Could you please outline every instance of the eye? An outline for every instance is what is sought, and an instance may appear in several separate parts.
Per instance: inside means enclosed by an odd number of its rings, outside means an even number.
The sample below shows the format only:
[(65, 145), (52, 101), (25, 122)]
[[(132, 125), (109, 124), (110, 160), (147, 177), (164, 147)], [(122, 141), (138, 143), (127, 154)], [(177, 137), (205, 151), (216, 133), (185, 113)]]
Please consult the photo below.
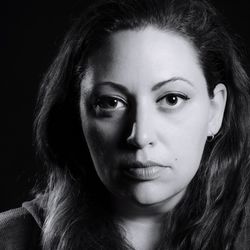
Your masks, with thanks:
[(170, 108), (175, 108), (182, 104), (183, 102), (188, 100), (190, 99), (187, 95), (180, 93), (169, 93), (165, 95), (157, 100), (157, 104), (158, 103), (161, 105), (159, 106)]
[(102, 110), (105, 111), (113, 111), (121, 109), (126, 108), (126, 103), (125, 101), (121, 99), (116, 97), (106, 96), (102, 96), (97, 98), (94, 105), (96, 109)]

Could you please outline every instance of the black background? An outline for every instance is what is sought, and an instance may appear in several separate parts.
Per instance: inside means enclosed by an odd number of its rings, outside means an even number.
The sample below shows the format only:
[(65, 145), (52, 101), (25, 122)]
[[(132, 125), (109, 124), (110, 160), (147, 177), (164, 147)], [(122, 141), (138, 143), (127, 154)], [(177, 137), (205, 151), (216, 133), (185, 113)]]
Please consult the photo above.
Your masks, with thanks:
[[(3, 15), (3, 27), (0, 41), (3, 58), (2, 74), (1, 81), (1, 98), (2, 102), (1, 123), (3, 127), (1, 130), (1, 158), (0, 185), (0, 211), (20, 206), (23, 200), (29, 199), (28, 193), (35, 181), (35, 175), (41, 166), (35, 160), (35, 153), (32, 144), (32, 125), (34, 117), (34, 108), (39, 84), (43, 75), (51, 62), (56, 53), (65, 32), (69, 27), (73, 17), (78, 14), (79, 9), (87, 6), (89, 1), (79, 0), (59, 1), (57, 0), (45, 1), (10, 0), (7, 5), (2, 7)], [(250, 59), (250, 23), (248, 1), (214, 1), (213, 2), (226, 19), (232, 32), (239, 35), (239, 41), (245, 45), (243, 52)]]

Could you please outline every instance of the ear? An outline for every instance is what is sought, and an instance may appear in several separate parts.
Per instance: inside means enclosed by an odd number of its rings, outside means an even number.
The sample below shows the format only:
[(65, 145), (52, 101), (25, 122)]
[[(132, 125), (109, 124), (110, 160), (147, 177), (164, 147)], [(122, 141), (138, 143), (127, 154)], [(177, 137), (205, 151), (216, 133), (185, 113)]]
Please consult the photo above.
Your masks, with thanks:
[(217, 84), (213, 91), (214, 95), (213, 98), (210, 99), (210, 114), (208, 130), (208, 136), (212, 136), (217, 134), (219, 131), (221, 127), (224, 115), (225, 108), (227, 99), (227, 90), (224, 84), (220, 83), (218, 84)]

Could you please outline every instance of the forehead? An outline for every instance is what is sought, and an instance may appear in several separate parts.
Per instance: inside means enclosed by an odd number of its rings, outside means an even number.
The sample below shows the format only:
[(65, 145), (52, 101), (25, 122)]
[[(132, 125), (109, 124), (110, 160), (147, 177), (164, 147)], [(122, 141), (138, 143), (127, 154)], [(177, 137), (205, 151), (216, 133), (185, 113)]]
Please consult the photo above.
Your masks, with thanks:
[(117, 82), (128, 86), (132, 84), (134, 85), (139, 83), (150, 84), (157, 82), (163, 81), (169, 78), (178, 77), (187, 78), (190, 82), (201, 81), (205, 81), (203, 72), (199, 63), (198, 54), (192, 43), (180, 35), (172, 31), (163, 31), (150, 26), (140, 30), (128, 30), (116, 32), (109, 37), (104, 45), (95, 53), (89, 58), (88, 66), (88, 72), (94, 80), (93, 82), (108, 81)]

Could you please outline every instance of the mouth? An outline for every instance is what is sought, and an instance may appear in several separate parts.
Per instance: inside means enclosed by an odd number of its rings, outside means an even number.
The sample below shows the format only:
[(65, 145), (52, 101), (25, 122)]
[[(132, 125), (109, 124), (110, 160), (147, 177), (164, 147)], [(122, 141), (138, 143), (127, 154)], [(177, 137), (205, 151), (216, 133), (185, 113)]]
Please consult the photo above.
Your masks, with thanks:
[(138, 181), (151, 181), (156, 179), (160, 177), (161, 175), (161, 171), (165, 170), (164, 169), (169, 167), (156, 162), (148, 161), (144, 163), (140, 162), (133, 162), (129, 164), (124, 166), (123, 169), (124, 174), (128, 177)]

